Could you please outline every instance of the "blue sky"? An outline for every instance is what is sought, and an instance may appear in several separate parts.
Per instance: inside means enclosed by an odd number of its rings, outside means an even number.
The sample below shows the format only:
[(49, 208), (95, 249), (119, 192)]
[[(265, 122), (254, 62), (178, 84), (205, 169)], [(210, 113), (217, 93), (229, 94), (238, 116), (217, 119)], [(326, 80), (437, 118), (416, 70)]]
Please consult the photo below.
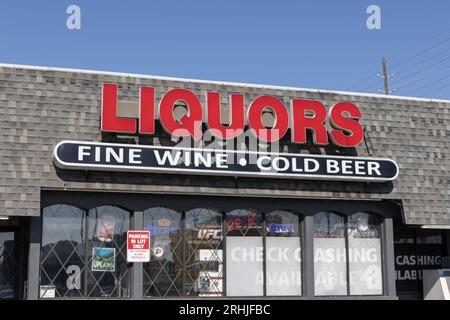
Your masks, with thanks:
[[(395, 74), (390, 80), (394, 94), (450, 99), (450, 0), (418, 1), (345, 0), (277, 1), (229, 0), (155, 1), (73, 0), (5, 1), (0, 3), (0, 62), (123, 72), (213, 80), (243, 82), (325, 89), (361, 91), (373, 93), (382, 88), (382, 79), (375, 74), (381, 71), (381, 56), (387, 57), (389, 72)], [(81, 30), (69, 30), (66, 26), (66, 7), (76, 3), (81, 9)], [(380, 6), (382, 30), (369, 30), (366, 26), (367, 8), (371, 3)], [(354, 85), (365, 79), (363, 83)]]

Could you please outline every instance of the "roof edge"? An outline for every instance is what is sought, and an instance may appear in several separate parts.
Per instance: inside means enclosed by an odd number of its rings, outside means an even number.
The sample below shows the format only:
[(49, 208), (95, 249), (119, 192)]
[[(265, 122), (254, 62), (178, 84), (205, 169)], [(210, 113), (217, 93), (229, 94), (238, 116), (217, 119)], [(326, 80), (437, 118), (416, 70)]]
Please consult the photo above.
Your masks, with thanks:
[(450, 100), (427, 98), (414, 97), (390, 95), (376, 94), (358, 92), (334, 90), (316, 89), (296, 87), (285, 86), (267, 85), (248, 83), (231, 82), (223, 81), (204, 80), (185, 78), (172, 77), (149, 75), (130, 73), (117, 72), (71, 68), (51, 67), (16, 64), (0, 63), (0, 67), (26, 69), (48, 71), (66, 72), (88, 74), (108, 75), (112, 76), (129, 77), (147, 79), (185, 82), (220, 85), (236, 86), (254, 88), (280, 90), (303, 91), (315, 93), (324, 93), (331, 94), (348, 95), (366, 97), (372, 97), (388, 99), (405, 100), (428, 102), (433, 102), (450, 103)]

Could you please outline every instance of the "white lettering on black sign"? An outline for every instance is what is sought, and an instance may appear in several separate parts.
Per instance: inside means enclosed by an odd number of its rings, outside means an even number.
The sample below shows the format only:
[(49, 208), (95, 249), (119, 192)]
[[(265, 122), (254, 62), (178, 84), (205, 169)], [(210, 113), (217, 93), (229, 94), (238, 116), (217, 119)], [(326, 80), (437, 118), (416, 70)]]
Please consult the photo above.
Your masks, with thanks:
[(394, 180), (398, 174), (398, 166), (393, 160), (385, 159), (333, 156), (268, 153), (206, 149), (182, 148), (158, 146), (147, 146), (71, 141), (63, 141), (56, 146), (54, 152), (54, 159), (55, 165), (63, 169), (152, 172), (201, 174), (212, 175), (222, 175), (287, 178), (368, 181), (380, 182)]

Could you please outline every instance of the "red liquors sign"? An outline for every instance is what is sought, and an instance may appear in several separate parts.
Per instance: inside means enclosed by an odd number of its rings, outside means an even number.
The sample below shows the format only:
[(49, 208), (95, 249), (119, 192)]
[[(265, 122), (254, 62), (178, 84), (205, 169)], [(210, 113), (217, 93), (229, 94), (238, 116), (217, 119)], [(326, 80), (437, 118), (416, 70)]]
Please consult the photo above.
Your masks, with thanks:
[[(277, 152), (278, 141), (289, 133), (292, 144), (308, 144), (307, 133), (312, 135), (314, 145), (335, 145), (347, 148), (356, 148), (364, 139), (364, 130), (359, 121), (362, 116), (360, 109), (353, 103), (346, 101), (338, 102), (328, 110), (320, 101), (292, 98), (289, 106), (274, 96), (264, 95), (246, 101), (243, 93), (231, 93), (228, 98), (228, 106), (223, 105), (221, 93), (212, 91), (204, 93), (203, 99), (191, 90), (179, 88), (167, 90), (157, 100), (154, 87), (141, 86), (138, 111), (126, 117), (118, 115), (118, 84), (104, 83), (103, 90), (101, 116), (101, 131), (131, 135), (156, 135), (156, 120), (172, 136), (172, 141), (189, 140), (187, 146), (182, 142), (175, 146), (126, 144), (80, 141), (61, 141), (55, 147), (53, 156), (55, 165), (63, 169), (185, 174), (242, 176), (253, 177), (383, 182), (395, 180), (400, 172), (398, 166), (393, 160), (381, 158), (353, 156), (302, 154)], [(174, 110), (181, 102), (186, 112), (180, 117), (175, 116)], [(207, 133), (221, 142), (201, 145), (207, 139)], [(230, 119), (221, 119), (221, 110), (229, 110)], [(272, 125), (263, 118), (268, 109), (272, 116)], [(201, 147), (193, 149), (190, 138), (196, 140)], [(228, 148), (228, 142), (237, 142), (237, 147)], [(242, 140), (253, 137), (248, 144)], [(264, 144), (270, 145), (270, 150), (266, 147), (260, 148)]]
[[(328, 112), (326, 108), (320, 101), (292, 98), (289, 110), (277, 97), (266, 95), (260, 96), (251, 101), (245, 101), (244, 94), (235, 93), (229, 95), (231, 120), (229, 124), (224, 125), (221, 120), (221, 94), (217, 92), (207, 92), (205, 109), (196, 93), (189, 90), (177, 88), (167, 91), (161, 98), (157, 107), (155, 103), (155, 87), (140, 87), (139, 119), (117, 117), (117, 100), (118, 90), (116, 84), (103, 84), (103, 89), (101, 123), (101, 131), (130, 134), (151, 135), (155, 134), (155, 124), (156, 112), (163, 128), (173, 136), (189, 136), (198, 140), (202, 138), (202, 124), (206, 123), (212, 135), (225, 140), (236, 138), (243, 133), (247, 124), (251, 132), (260, 140), (268, 142), (275, 142), (284, 137), (290, 128), (292, 143), (307, 144), (307, 130), (312, 131), (315, 145), (328, 145), (331, 139), (334, 144), (343, 147), (355, 147), (362, 142), (364, 134), (363, 128), (358, 121), (362, 116), (361, 112), (355, 104), (345, 101), (336, 103)], [(180, 119), (175, 119), (173, 110), (175, 105), (179, 101), (183, 101), (189, 111)], [(262, 115), (268, 108), (276, 119), (272, 128), (267, 128), (263, 122)], [(331, 124), (328, 130), (326, 123)]]

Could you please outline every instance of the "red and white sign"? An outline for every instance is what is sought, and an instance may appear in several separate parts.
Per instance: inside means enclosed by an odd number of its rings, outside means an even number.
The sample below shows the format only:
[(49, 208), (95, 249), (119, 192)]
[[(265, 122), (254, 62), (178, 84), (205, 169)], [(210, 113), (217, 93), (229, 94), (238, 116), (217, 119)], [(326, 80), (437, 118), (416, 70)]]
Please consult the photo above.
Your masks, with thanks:
[(150, 262), (150, 231), (127, 231), (127, 262)]
[[(363, 141), (364, 131), (359, 121), (362, 116), (360, 109), (355, 104), (346, 101), (338, 102), (328, 110), (320, 101), (291, 98), (289, 109), (278, 98), (266, 95), (258, 97), (252, 101), (245, 101), (243, 94), (230, 94), (229, 99), (231, 114), (231, 124), (223, 125), (220, 119), (221, 101), (221, 96), (219, 92), (206, 92), (206, 107), (202, 106), (200, 99), (194, 92), (184, 89), (173, 89), (163, 94), (157, 107), (155, 96), (155, 87), (140, 87), (139, 119), (129, 118), (121, 118), (117, 116), (117, 84), (105, 83), (103, 89), (101, 123), (101, 131), (131, 134), (151, 135), (155, 134), (155, 119), (157, 113), (162, 127), (170, 134), (176, 136), (190, 136), (197, 140), (203, 138), (202, 123), (205, 122), (213, 135), (222, 139), (233, 139), (242, 134), (247, 124), (253, 136), (263, 141), (274, 142), (279, 140), (288, 133), (290, 128), (292, 143), (307, 144), (307, 130), (312, 131), (314, 144), (319, 145), (328, 145), (331, 141), (335, 144), (342, 147), (355, 147)], [(174, 105), (179, 100), (184, 101), (189, 111), (180, 120), (176, 120), (173, 113)], [(273, 128), (266, 128), (262, 121), (262, 113), (267, 108), (272, 110), (276, 120)], [(248, 103), (247, 112), (245, 107)]]

